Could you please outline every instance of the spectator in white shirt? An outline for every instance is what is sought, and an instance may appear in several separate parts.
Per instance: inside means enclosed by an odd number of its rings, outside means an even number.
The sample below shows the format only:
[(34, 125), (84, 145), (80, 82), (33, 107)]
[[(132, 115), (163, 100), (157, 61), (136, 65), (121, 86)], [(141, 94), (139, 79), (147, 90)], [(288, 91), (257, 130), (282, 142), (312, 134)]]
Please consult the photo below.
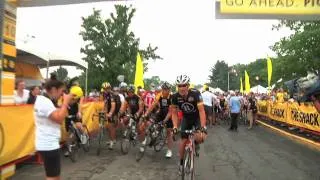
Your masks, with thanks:
[(60, 147), (59, 143), (61, 134), (61, 125), (64, 121), (68, 113), (68, 109), (69, 103), (73, 96), (71, 95), (63, 95), (63, 103), (61, 107), (57, 108), (56, 102), (62, 95), (64, 90), (64, 86), (63, 82), (56, 80), (55, 76), (52, 75), (52, 79), (48, 81), (45, 86), (46, 92), (44, 95), (38, 95), (35, 102), (34, 106), (35, 126), (35, 146), (36, 150), (41, 156), (43, 160), (47, 180), (59, 180), (60, 178), (61, 165), (60, 156)]
[(207, 120), (207, 123), (210, 125), (214, 125), (214, 123), (212, 119), (213, 115), (213, 111), (214, 97), (213, 93), (209, 92), (209, 87), (206, 87), (204, 93), (203, 91), (202, 95), (205, 111), (206, 116)]
[(26, 104), (29, 97), (29, 91), (25, 89), (25, 82), (22, 80), (18, 80), (16, 83), (16, 90), (14, 92), (14, 100), (15, 104)]

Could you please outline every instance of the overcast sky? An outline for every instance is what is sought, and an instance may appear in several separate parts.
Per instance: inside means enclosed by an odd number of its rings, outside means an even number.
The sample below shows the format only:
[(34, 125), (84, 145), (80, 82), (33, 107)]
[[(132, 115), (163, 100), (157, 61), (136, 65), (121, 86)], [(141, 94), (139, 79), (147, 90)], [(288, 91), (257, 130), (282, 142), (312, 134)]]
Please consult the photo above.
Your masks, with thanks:
[[(226, 60), (230, 65), (238, 63), (248, 63), (256, 59), (274, 55), (274, 53), (268, 48), (282, 37), (287, 36), (290, 32), (286, 30), (279, 32), (271, 30), (272, 24), (276, 24), (277, 20), (216, 20), (214, 14), (214, 0), (209, 0), (138, 0), (134, 1), (121, 2), (121, 4), (133, 5), (137, 9), (131, 28), (137, 37), (141, 38), (141, 48), (146, 47), (150, 43), (154, 46), (159, 46), (157, 53), (164, 59), (149, 64), (149, 71), (145, 73), (145, 77), (150, 77), (157, 74), (161, 79), (173, 82), (176, 76), (182, 73), (190, 75), (192, 82), (196, 83), (202, 83), (207, 82), (210, 68), (215, 64), (216, 60)], [(45, 51), (77, 59), (81, 58), (80, 49), (83, 43), (79, 35), (81, 23), (81, 17), (91, 15), (93, 7), (102, 10), (103, 16), (107, 18), (114, 9), (113, 5), (118, 2), (104, 2), (100, 3), (95, 3), (75, 5), (28, 8), (18, 8), (17, 35), (17, 41), (26, 40), (35, 47)], [(70, 77), (80, 73), (74, 68), (68, 68)], [(27, 39), (27, 34), (35, 36), (35, 39)]]

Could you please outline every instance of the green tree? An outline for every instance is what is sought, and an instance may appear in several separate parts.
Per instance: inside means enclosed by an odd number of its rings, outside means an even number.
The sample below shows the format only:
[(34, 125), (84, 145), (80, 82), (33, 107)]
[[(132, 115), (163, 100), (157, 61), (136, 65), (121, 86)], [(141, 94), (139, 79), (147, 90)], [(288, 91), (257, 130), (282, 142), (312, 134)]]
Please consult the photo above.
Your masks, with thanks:
[(275, 43), (271, 48), (277, 53), (280, 59), (282, 59), (281, 65), (285, 67), (286, 71), (289, 71), (288, 74), (295, 74), (299, 76), (305, 76), (308, 71), (318, 74), (318, 70), (320, 69), (320, 21), (301, 21), (283, 20), (278, 24), (273, 26), (273, 29), (278, 30), (285, 28), (289, 28), (294, 33), (287, 37), (283, 37), (280, 41)]
[(227, 80), (228, 72), (228, 65), (225, 61), (221, 60), (218, 60), (215, 65), (211, 68), (210, 72), (211, 72), (209, 76), (209, 85), (215, 88), (216, 87), (218, 87), (225, 91), (228, 89), (228, 84)]
[(57, 75), (57, 79), (61, 81), (67, 81), (68, 79), (68, 71), (64, 68), (60, 66), (58, 69), (53, 72), (54, 73)]
[(150, 90), (151, 88), (151, 84), (152, 84), (156, 87), (157, 87), (162, 84), (163, 81), (161, 81), (159, 76), (153, 76), (150, 78), (145, 78), (144, 81), (145, 85), (145, 89), (146, 89)]
[[(100, 86), (102, 82), (107, 81), (114, 85), (118, 85), (119, 83), (116, 78), (120, 74), (125, 75), (125, 81), (129, 83), (133, 83), (134, 77), (137, 52), (140, 52), (143, 58), (145, 70), (147, 70), (148, 59), (161, 59), (161, 57), (156, 54), (157, 47), (153, 47), (150, 45), (145, 49), (139, 49), (140, 39), (136, 37), (130, 29), (130, 24), (135, 12), (135, 8), (119, 5), (115, 5), (115, 13), (111, 13), (109, 18), (105, 20), (102, 18), (99, 10), (93, 10), (93, 14), (82, 18), (82, 29), (80, 33), (86, 45), (80, 51), (86, 55), (84, 59), (88, 64), (88, 87), (91, 88)], [(84, 79), (85, 74), (83, 73), (80, 79)]]

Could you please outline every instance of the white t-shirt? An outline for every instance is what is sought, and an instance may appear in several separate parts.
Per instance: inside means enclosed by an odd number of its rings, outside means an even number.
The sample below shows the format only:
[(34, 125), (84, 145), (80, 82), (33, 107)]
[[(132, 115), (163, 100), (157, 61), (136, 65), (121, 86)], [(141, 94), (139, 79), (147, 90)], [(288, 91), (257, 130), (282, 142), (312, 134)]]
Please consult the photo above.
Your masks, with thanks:
[(51, 100), (44, 96), (40, 95), (38, 95), (34, 105), (34, 109), (35, 123), (36, 131), (35, 142), (36, 150), (41, 151), (47, 151), (59, 149), (60, 147), (59, 143), (61, 135), (60, 124), (57, 123), (50, 119), (49, 118), (50, 114), (54, 111), (56, 110), (56, 108), (52, 102)]
[(30, 94), (29, 90), (24, 89), (23, 92), (23, 96), (21, 97), (19, 96), (17, 91), (15, 89), (14, 92), (14, 100), (15, 104), (26, 104), (27, 101), (29, 97), (29, 92)]
[(120, 93), (119, 94), (119, 95), (121, 103), (124, 103), (125, 99), (124, 95)]
[(212, 106), (214, 98), (214, 97), (213, 93), (209, 92), (210, 91), (206, 91), (202, 93), (202, 96), (204, 105), (208, 106)]

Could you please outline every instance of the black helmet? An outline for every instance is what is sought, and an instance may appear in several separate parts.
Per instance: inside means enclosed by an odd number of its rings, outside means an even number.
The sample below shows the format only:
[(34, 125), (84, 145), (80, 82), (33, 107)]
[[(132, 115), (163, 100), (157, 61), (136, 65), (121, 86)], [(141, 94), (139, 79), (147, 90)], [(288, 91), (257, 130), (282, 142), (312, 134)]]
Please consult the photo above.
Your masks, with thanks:
[(161, 86), (162, 89), (171, 89), (171, 85), (167, 82), (164, 82)]
[(135, 90), (135, 86), (131, 84), (128, 86), (128, 92), (133, 92), (134, 94)]

